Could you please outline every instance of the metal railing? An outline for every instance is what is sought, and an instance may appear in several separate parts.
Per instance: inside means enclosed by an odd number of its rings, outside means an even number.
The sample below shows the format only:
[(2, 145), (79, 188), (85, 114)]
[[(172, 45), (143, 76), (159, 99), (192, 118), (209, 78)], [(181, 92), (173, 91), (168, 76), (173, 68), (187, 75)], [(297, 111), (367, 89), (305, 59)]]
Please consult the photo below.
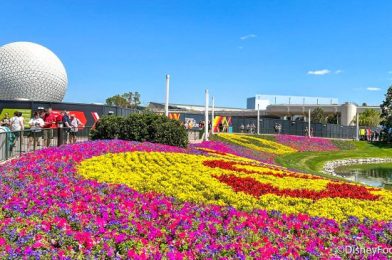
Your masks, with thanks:
[[(260, 134), (276, 134), (277, 132), (274, 125), (278, 124), (282, 127), (280, 133), (293, 135), (306, 136), (307, 134), (308, 122), (268, 118), (261, 118), (259, 123), (260, 129)], [(316, 137), (332, 138), (347, 139), (355, 139), (356, 135), (356, 126), (345, 126), (334, 124), (322, 124), (312, 123), (311, 126), (312, 131), (312, 135)], [(234, 133), (251, 133), (252, 130), (253, 133), (257, 132), (257, 119), (251, 118), (243, 119), (233, 118), (232, 124)], [(248, 125), (252, 126), (253, 125), (256, 127), (253, 130), (247, 128)], [(245, 127), (241, 131), (241, 125)]]
[(86, 141), (89, 140), (89, 134), (92, 127), (82, 127), (84, 128), (79, 128), (77, 132), (72, 132), (65, 128), (60, 128), (42, 129), (41, 131), (37, 131), (28, 129), (21, 131), (0, 132), (0, 161), (4, 161), (10, 158), (20, 156), (21, 154), (38, 150), (49, 147), (59, 146), (63, 144), (68, 144), (74, 142)]
[[(0, 162), (5, 161), (11, 158), (19, 156), (24, 153), (31, 152), (48, 147), (54, 147), (70, 143), (74, 135), (77, 142), (88, 141), (89, 139), (89, 134), (92, 127), (82, 127), (84, 128), (79, 128), (75, 135), (67, 130), (66, 128), (43, 129), (39, 132), (28, 129), (21, 131), (0, 132)], [(189, 140), (194, 141), (201, 140), (203, 132), (202, 129), (192, 129), (187, 131)]]

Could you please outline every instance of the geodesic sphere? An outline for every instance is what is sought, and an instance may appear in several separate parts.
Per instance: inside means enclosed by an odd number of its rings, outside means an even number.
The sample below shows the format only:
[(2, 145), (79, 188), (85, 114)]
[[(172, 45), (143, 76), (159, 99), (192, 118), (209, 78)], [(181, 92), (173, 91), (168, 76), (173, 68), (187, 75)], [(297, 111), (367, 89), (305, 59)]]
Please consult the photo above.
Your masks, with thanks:
[(68, 83), (66, 71), (62, 63), (56, 55), (47, 48), (35, 43), (27, 42), (14, 42), (0, 47), (0, 100), (19, 100), (48, 101), (54, 101), (61, 102), (64, 98)]

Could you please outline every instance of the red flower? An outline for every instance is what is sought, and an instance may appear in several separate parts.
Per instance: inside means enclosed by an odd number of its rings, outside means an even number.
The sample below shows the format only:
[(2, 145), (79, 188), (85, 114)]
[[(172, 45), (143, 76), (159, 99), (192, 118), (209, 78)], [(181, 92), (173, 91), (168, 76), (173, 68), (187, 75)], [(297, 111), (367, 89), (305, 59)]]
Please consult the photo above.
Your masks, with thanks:
[[(250, 174), (256, 174), (271, 175), (280, 178), (288, 177), (292, 177), (306, 179), (321, 179), (321, 177), (303, 174), (300, 174), (292, 172), (285, 172), (278, 174), (277, 174), (270, 172), (264, 172), (262, 173), (255, 171), (235, 167), (236, 165), (257, 166), (262, 166), (258, 164), (239, 162), (238, 162), (219, 160), (209, 160), (203, 162), (204, 165), (213, 168), (219, 168), (223, 169), (228, 170)], [(268, 166), (269, 169), (274, 170), (282, 170), (277, 167), (274, 167)]]
[(261, 183), (250, 177), (243, 177), (243, 178), (232, 175), (222, 175), (220, 176), (213, 176), (218, 180), (232, 187), (237, 192), (243, 192), (254, 196), (259, 197), (265, 194), (274, 194), (280, 196), (284, 196), (300, 198), (304, 198), (316, 200), (329, 197), (332, 198), (338, 197), (343, 198), (347, 198), (369, 200), (375, 200), (379, 198), (379, 196), (371, 194), (366, 187), (357, 185), (342, 183), (327, 183), (327, 189), (321, 191), (317, 191), (305, 189), (280, 189), (271, 185), (272, 184)]

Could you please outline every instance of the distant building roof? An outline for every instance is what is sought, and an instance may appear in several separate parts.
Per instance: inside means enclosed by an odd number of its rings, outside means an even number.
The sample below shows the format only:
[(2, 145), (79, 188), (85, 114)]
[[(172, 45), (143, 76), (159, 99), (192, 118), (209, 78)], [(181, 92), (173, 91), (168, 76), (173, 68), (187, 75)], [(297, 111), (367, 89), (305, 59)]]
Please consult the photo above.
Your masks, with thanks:
[(272, 104), (338, 104), (338, 99), (333, 97), (321, 97), (299, 96), (277, 95), (256, 95), (256, 99), (263, 100), (269, 100), (271, 105)]
[(293, 105), (331, 105), (338, 104), (338, 99), (331, 97), (320, 97), (298, 96), (294, 96), (272, 95), (256, 95), (255, 97), (251, 97), (247, 99), (247, 109), (257, 109), (258, 106), (261, 110), (265, 110), (269, 105), (288, 105), (286, 104)]
[[(169, 104), (169, 110), (182, 111), (204, 111), (205, 107), (204, 105), (181, 104), (180, 104)], [(165, 109), (165, 105), (164, 103), (150, 102), (147, 107), (150, 109), (155, 110), (163, 110)], [(247, 109), (242, 108), (222, 107), (215, 107), (216, 112), (217, 111), (242, 111)], [(211, 105), (210, 103), (210, 107), (211, 109)]]

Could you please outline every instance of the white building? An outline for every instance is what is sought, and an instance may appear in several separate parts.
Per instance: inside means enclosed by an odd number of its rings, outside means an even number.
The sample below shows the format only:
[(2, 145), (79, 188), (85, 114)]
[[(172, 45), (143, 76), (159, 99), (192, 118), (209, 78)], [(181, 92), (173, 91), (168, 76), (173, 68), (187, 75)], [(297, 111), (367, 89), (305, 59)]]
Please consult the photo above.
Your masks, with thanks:
[(338, 99), (329, 97), (317, 97), (295, 96), (291, 96), (269, 95), (256, 95), (255, 97), (251, 97), (247, 99), (247, 109), (257, 109), (259, 105), (259, 110), (265, 110), (270, 105), (334, 105), (338, 104)]

